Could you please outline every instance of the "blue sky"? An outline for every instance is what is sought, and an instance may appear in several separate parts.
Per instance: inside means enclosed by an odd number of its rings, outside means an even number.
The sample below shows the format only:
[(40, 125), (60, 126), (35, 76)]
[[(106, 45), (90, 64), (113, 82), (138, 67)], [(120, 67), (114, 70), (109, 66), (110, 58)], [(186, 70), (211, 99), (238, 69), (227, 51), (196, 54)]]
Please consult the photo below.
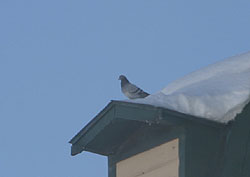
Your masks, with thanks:
[(119, 74), (126, 74), (128, 78), (146, 91), (152, 93), (159, 91), (172, 81), (192, 71), (230, 56), (245, 52), (250, 50), (250, 0), (213, 0), (205, 1), (191, 0), (187, 1), (159, 0), (128, 0), (124, 1), (110, 0), (59, 0), (45, 0), (41, 1), (31, 0), (0, 0), (0, 7), (0, 139), (1, 143), (0, 158), (0, 177), (15, 177), (19, 176), (28, 177), (107, 177), (107, 158), (89, 153), (83, 153), (71, 158), (69, 140), (111, 100), (118, 100), (126, 98), (121, 94), (118, 79)]

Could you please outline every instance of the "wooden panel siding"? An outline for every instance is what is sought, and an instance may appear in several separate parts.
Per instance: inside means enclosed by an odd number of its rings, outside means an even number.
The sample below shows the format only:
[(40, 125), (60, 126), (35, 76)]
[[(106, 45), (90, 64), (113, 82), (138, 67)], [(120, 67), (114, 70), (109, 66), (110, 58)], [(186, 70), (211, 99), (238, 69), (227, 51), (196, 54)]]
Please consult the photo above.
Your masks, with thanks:
[(144, 152), (138, 154), (127, 159), (121, 161), (117, 163), (117, 177), (178, 177), (179, 165), (179, 158), (178, 151), (179, 141), (180, 140), (176, 139), (169, 142), (153, 148)]

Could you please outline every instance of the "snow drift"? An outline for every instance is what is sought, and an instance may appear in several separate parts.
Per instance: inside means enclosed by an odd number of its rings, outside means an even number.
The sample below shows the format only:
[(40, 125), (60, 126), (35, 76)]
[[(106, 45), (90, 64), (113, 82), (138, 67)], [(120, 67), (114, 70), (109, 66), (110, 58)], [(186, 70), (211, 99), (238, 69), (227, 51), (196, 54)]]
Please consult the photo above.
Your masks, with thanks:
[(250, 52), (232, 57), (209, 66), (187, 75), (180, 79), (173, 82), (159, 92), (151, 95), (143, 99), (129, 100), (129, 102), (148, 104), (174, 110), (180, 112), (220, 122), (225, 123), (235, 118), (236, 115), (241, 112), (245, 105), (249, 102), (250, 90)]

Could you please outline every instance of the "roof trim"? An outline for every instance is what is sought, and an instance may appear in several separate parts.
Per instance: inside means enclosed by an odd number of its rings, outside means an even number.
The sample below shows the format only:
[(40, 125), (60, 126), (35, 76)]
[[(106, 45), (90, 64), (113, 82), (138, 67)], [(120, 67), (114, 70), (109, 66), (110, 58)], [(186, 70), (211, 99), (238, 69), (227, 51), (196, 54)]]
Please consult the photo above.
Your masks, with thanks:
[[(94, 152), (95, 149), (88, 148), (88, 144), (95, 139), (95, 136), (107, 126), (111, 123), (112, 124), (118, 120), (135, 121), (143, 123), (152, 124), (159, 124), (165, 126), (181, 126), (185, 124), (200, 124), (215, 128), (224, 128), (228, 124), (218, 122), (211, 120), (203, 118), (185, 114), (164, 108), (151, 105), (134, 103), (123, 101), (112, 101), (99, 113), (78, 133), (68, 142), (72, 144), (71, 151), (71, 155), (75, 155), (84, 151)], [(107, 155), (100, 151), (95, 153)], [(108, 120), (107, 124), (104, 123), (105, 120)], [(87, 136), (87, 134), (92, 134), (91, 136)], [(99, 128), (95, 127), (98, 126)]]
[(175, 118), (180, 119), (180, 121), (186, 120), (187, 121), (192, 121), (204, 124), (206, 124), (209, 126), (218, 127), (225, 126), (226, 124), (207, 119), (199, 117), (194, 117), (196, 116), (189, 115), (172, 110), (164, 108), (151, 105), (137, 103), (133, 103), (124, 101), (119, 101), (111, 100), (111, 102), (87, 124), (83, 129), (81, 129), (79, 133), (72, 138), (69, 142), (69, 143), (74, 144), (86, 133), (91, 129), (91, 127), (98, 123), (99, 120), (111, 109), (116, 105), (129, 107), (134, 108), (150, 110), (155, 111), (157, 110), (159, 118), (160, 117), (161, 117), (163, 112), (165, 114)]

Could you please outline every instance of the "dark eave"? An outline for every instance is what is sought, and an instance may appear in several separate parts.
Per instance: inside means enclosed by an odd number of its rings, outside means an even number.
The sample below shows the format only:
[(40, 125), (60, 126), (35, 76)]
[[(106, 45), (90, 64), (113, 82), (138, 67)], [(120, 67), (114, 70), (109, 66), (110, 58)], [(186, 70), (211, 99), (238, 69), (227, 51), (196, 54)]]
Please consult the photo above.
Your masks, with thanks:
[(109, 155), (114, 153), (121, 143), (127, 139), (132, 133), (142, 126), (154, 124), (170, 126), (177, 126), (188, 123), (193, 123), (204, 124), (208, 126), (216, 128), (221, 128), (227, 125), (206, 119), (192, 116), (188, 115), (164, 108), (154, 106), (150, 105), (133, 103), (122, 101), (112, 101), (93, 119), (74, 137), (69, 141), (72, 145), (71, 150), (71, 154), (75, 155), (83, 151), (87, 151), (92, 152), (103, 155)]

